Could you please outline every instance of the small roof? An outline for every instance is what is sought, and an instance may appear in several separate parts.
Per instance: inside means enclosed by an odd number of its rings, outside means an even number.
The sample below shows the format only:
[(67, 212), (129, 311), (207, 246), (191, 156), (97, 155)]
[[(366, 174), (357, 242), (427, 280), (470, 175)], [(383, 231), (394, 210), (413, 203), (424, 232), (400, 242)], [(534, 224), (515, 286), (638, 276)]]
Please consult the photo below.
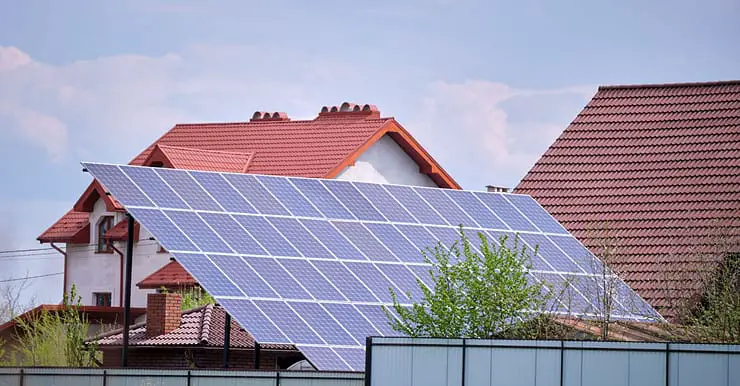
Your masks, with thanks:
[[(368, 148), (387, 134), (413, 159), (420, 165), (420, 171), (428, 175), (439, 187), (459, 189), (459, 185), (405, 129), (393, 117), (381, 118), (376, 106), (366, 105), (354, 110), (354, 105), (346, 103), (350, 110), (325, 107), (314, 120), (292, 121), (283, 114), (271, 114), (269, 118), (254, 118), (248, 122), (177, 124), (133, 159), (129, 164), (140, 166), (151, 165), (151, 161), (167, 162), (170, 167), (223, 172), (232, 172), (240, 168), (240, 172), (260, 174), (320, 178), (334, 178), (350, 165)], [(80, 213), (92, 211), (91, 205), (101, 196), (105, 198), (110, 211), (121, 211), (115, 200), (104, 195), (93, 181), (73, 209), (38, 237), (39, 242), (71, 242), (86, 222)]]
[[(213, 347), (223, 347), (224, 341), (225, 311), (219, 305), (208, 305), (183, 312), (180, 326), (171, 332), (150, 338), (146, 336), (146, 322), (135, 324), (130, 328), (129, 342), (130, 346), (147, 347), (165, 347), (169, 346), (176, 347), (190, 346)], [(230, 337), (230, 348), (254, 348), (254, 338), (244, 330), (232, 319)], [(96, 341), (100, 347), (117, 347), (123, 345), (123, 329), (117, 329), (97, 336), (89, 341)], [(260, 349), (288, 351), (297, 351), (293, 345), (262, 344)]]
[(177, 262), (173, 260), (148, 276), (136, 284), (141, 289), (157, 289), (164, 287), (169, 289), (193, 287), (198, 285), (197, 281)]
[[(109, 324), (122, 323), (124, 308), (120, 307), (88, 306), (69, 306), (76, 308), (80, 313), (84, 313), (90, 323), (98, 323)], [(27, 321), (33, 320), (33, 318), (43, 311), (54, 313), (61, 311), (65, 309), (64, 305), (60, 304), (42, 304), (17, 316), (14, 318), (0, 325), (0, 335), (3, 335), (18, 324), (18, 320)], [(131, 321), (146, 313), (146, 308), (136, 307), (131, 307), (130, 309)]]
[(665, 315), (671, 316), (673, 302), (686, 299), (697, 291), (692, 275), (713, 263), (722, 253), (716, 249), (718, 242), (739, 245), (740, 227), (740, 81), (618, 86), (601, 86), (593, 98), (536, 163), (513, 192), (531, 195), (580, 240), (598, 254), (606, 238), (612, 236), (615, 248), (612, 265), (622, 278), (645, 299)]

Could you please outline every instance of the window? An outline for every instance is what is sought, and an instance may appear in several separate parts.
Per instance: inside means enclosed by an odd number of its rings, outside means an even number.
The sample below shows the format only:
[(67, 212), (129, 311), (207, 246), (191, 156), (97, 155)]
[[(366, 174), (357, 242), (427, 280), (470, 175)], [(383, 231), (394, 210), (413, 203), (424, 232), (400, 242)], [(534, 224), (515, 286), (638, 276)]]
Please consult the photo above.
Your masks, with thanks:
[(111, 300), (112, 296), (110, 292), (106, 292), (104, 293), (93, 293), (93, 297), (95, 304), (95, 306), (106, 307), (110, 307), (111, 305)]
[(105, 234), (112, 228), (113, 220), (113, 216), (103, 216), (100, 220), (97, 226), (97, 248), (96, 252), (101, 253), (113, 253), (111, 242), (105, 239)]

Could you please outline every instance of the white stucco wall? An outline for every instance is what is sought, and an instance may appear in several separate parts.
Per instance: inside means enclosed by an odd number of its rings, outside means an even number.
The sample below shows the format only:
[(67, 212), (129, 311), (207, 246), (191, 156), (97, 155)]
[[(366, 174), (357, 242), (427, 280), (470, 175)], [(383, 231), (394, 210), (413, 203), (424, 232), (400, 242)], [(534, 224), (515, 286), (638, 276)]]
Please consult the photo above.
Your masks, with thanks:
[[(94, 305), (93, 292), (111, 292), (113, 306), (120, 306), (120, 256), (116, 253), (95, 253), (97, 238), (96, 226), (101, 216), (114, 215), (114, 225), (126, 217), (122, 214), (107, 212), (103, 201), (99, 199), (90, 215), (91, 227), (91, 245), (87, 246), (68, 245), (67, 278), (68, 276), (67, 292), (75, 283), (83, 304)], [(421, 186), (437, 186), (431, 178), (419, 172), (419, 165), (405, 153), (401, 147), (389, 136), (384, 136), (360, 156), (353, 166), (348, 167), (339, 174), (336, 179)], [(135, 284), (169, 262), (169, 253), (158, 253), (159, 247), (158, 242), (148, 239), (152, 236), (141, 227), (138, 243), (134, 246), (132, 273), (132, 292), (131, 303), (133, 307), (146, 307), (146, 295), (155, 290), (140, 290)], [(126, 242), (116, 242), (115, 247), (122, 252), (126, 252)]]
[(437, 186), (431, 178), (419, 171), (419, 165), (405, 153), (401, 147), (390, 137), (386, 135), (365, 151), (356, 161), (354, 165), (346, 168), (336, 177), (336, 179), (381, 183), (436, 187)]
[[(111, 292), (111, 306), (120, 306), (120, 282), (121, 274), (120, 257), (118, 253), (96, 253), (97, 233), (97, 225), (100, 217), (107, 215), (114, 216), (114, 225), (126, 217), (122, 213), (107, 212), (103, 200), (98, 200), (94, 206), (94, 210), (90, 215), (91, 226), (90, 245), (77, 245), (69, 244), (67, 250), (67, 286), (66, 291), (70, 291), (72, 284), (76, 285), (77, 292), (81, 297), (82, 304), (89, 305), (95, 305), (93, 293), (98, 292)], [(158, 253), (159, 246), (156, 241), (149, 240), (150, 234), (142, 228), (139, 235), (140, 240), (134, 247), (132, 271), (132, 292), (131, 303), (133, 307), (146, 307), (146, 294), (154, 290), (139, 290), (135, 284), (168, 262), (170, 255), (166, 253)], [(125, 254), (126, 248), (126, 242), (117, 242), (113, 245), (120, 251)]]

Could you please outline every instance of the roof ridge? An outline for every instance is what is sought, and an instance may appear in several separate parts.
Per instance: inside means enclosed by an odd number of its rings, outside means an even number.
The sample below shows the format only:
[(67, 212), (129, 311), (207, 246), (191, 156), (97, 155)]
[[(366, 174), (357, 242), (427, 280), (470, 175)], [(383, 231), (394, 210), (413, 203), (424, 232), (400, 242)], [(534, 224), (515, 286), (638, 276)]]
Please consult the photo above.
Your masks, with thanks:
[(740, 85), (740, 79), (736, 80), (713, 81), (697, 82), (682, 82), (664, 83), (642, 84), (607, 85), (602, 85), (598, 87), (598, 90), (625, 89), (655, 88), (669, 88), (688, 87), (711, 86), (736, 85)]
[(177, 146), (165, 145), (157, 144), (156, 146), (167, 149), (190, 150), (207, 152), (212, 153), (217, 153), (237, 155), (242, 155), (251, 156), (256, 152), (250, 151), (241, 152), (237, 151), (214, 150), (199, 148), (189, 147)]
[[(242, 125), (249, 124), (270, 125), (303, 124), (307, 123), (324, 122), (331, 119), (326, 119), (323, 116), (320, 120), (318, 117), (313, 119), (308, 119), (284, 121), (274, 120), (276, 121), (259, 121), (255, 122), (245, 121), (207, 122), (181, 123), (175, 124), (175, 126), (201, 126), (205, 125), (214, 126), (221, 126)], [(360, 121), (381, 121), (395, 119), (394, 117), (386, 117), (362, 119), (355, 117), (332, 117), (331, 120), (338, 119), (342, 119)]]
[(207, 304), (204, 308), (201, 319), (201, 324), (200, 322), (201, 330), (199, 342), (203, 343), (207, 343), (209, 339), (210, 331), (210, 325), (212, 320), (213, 304)]

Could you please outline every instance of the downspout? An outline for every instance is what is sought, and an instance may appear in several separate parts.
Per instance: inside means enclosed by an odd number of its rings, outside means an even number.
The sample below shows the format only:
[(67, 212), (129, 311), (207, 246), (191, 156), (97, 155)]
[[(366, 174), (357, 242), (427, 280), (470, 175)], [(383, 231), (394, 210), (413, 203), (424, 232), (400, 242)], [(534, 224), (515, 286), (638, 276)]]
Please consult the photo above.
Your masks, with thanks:
[(63, 285), (63, 295), (66, 294), (67, 284), (67, 266), (68, 260), (66, 251), (63, 250), (54, 244), (55, 243), (51, 241), (50, 246), (64, 256), (64, 264)]
[(123, 307), (123, 292), (124, 270), (124, 254), (120, 250), (116, 248), (112, 240), (110, 243), (113, 251), (119, 255), (120, 264), (119, 273), (120, 273), (119, 278), (120, 278), (119, 283), (119, 307)]

